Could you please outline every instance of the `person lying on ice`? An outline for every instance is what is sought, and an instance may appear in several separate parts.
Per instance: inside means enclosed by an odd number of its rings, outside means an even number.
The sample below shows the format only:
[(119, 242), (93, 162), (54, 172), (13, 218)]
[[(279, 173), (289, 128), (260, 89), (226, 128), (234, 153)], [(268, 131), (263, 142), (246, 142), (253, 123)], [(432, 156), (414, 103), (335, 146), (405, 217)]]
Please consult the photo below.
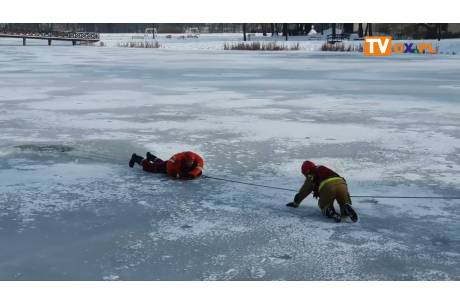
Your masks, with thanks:
[(145, 160), (142, 156), (140, 156), (134, 153), (129, 162), (129, 166), (132, 168), (136, 163), (142, 166), (144, 171), (155, 173), (165, 173), (174, 178), (183, 179), (192, 179), (201, 176), (204, 165), (204, 159), (196, 153), (189, 151), (177, 153), (168, 160), (164, 161), (149, 152), (147, 152)]
[[(358, 215), (351, 206), (352, 204), (347, 185), (345, 179), (341, 177), (336, 173), (330, 169), (322, 165), (316, 166), (312, 161), (305, 161), (302, 165), (301, 171), (306, 178), (305, 182), (299, 191), (295, 196), (293, 202), (287, 204), (287, 206), (297, 208), (304, 199), (313, 191), (313, 195), (315, 198), (319, 198), (318, 205), (323, 215), (327, 217), (332, 218), (337, 222), (340, 222), (342, 217), (349, 217), (355, 223), (358, 219)], [(333, 203), (336, 199), (340, 207), (341, 214), (340, 215), (335, 211)]]

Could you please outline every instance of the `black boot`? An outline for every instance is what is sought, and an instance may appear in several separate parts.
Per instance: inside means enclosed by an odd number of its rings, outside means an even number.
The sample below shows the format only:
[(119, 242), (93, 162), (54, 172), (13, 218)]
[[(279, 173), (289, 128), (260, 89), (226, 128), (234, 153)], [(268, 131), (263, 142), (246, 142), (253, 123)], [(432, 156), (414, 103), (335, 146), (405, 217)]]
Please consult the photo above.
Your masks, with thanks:
[(356, 212), (354, 210), (350, 204), (345, 204), (344, 207), (344, 209), (346, 213), (350, 218), (353, 222), (357, 222), (358, 220), (358, 216)]
[(327, 207), (329, 208), (325, 208), (322, 212), (324, 213), (322, 214), (326, 216), (326, 217), (334, 219), (335, 222), (341, 222), (341, 218), (340, 214), (339, 214), (335, 211), (334, 207)]
[(136, 163), (140, 165), (141, 165), (142, 161), (143, 161), (143, 157), (139, 156), (134, 153), (131, 158), (129, 162), (129, 167), (131, 167), (131, 169), (134, 165)]
[(348, 217), (348, 214), (345, 208), (345, 205), (340, 205), (340, 214), (342, 218)]
[(147, 152), (146, 155), (146, 159), (151, 162), (153, 162), (156, 158), (157, 160), (157, 157), (149, 152)]

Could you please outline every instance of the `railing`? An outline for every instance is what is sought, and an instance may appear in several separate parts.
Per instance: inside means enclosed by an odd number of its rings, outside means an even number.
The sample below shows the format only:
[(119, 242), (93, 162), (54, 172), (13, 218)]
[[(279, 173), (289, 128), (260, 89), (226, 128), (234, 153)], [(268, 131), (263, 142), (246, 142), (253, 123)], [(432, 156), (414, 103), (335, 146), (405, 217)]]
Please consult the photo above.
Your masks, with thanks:
[(0, 30), (0, 35), (9, 36), (28, 38), (58, 39), (75, 40), (100, 40), (100, 36), (99, 33), (87, 32), (60, 32), (56, 31), (44, 32), (17, 31), (10, 31)]
[(329, 43), (333, 43), (340, 42), (344, 40), (348, 40), (350, 37), (350, 35), (345, 33), (341, 34), (331, 34), (327, 35), (327, 42)]

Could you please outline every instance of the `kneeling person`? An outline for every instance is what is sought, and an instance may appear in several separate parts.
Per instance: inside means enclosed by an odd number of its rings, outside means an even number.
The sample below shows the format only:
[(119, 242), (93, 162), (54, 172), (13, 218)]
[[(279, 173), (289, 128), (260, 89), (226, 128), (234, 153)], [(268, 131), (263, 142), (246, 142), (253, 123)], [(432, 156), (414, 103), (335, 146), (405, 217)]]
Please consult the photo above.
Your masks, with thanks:
[(202, 175), (202, 171), (204, 167), (204, 159), (196, 153), (189, 151), (174, 154), (169, 160), (165, 161), (148, 152), (147, 153), (145, 158), (136, 154), (133, 154), (129, 162), (129, 166), (132, 167), (136, 163), (142, 166), (144, 171), (155, 173), (164, 173), (174, 178), (183, 179), (193, 179)]
[[(322, 214), (330, 218), (333, 218), (336, 222), (340, 222), (342, 217), (349, 217), (355, 223), (358, 219), (358, 215), (351, 206), (352, 204), (347, 185), (345, 179), (341, 177), (336, 173), (330, 169), (322, 165), (316, 166), (312, 161), (305, 161), (302, 165), (302, 173), (306, 178), (305, 182), (299, 191), (295, 196), (293, 202), (287, 204), (287, 206), (297, 208), (304, 199), (312, 192), (315, 198), (319, 198), (318, 205), (321, 210)], [(341, 214), (338, 214), (335, 210), (333, 204), (336, 199), (340, 207)]]

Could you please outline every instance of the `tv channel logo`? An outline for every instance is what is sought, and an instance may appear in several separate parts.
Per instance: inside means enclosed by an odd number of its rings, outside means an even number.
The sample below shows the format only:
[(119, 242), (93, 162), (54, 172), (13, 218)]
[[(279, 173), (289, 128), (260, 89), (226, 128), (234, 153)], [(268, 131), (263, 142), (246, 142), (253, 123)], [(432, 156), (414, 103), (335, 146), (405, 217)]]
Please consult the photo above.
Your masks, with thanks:
[(389, 56), (393, 54), (401, 54), (405, 53), (414, 54), (434, 54), (438, 53), (433, 49), (432, 43), (427, 43), (421, 42), (416, 44), (411, 42), (401, 42), (393, 43), (393, 40), (391, 36), (367, 36), (364, 40), (364, 46), (363, 51), (365, 56)]

